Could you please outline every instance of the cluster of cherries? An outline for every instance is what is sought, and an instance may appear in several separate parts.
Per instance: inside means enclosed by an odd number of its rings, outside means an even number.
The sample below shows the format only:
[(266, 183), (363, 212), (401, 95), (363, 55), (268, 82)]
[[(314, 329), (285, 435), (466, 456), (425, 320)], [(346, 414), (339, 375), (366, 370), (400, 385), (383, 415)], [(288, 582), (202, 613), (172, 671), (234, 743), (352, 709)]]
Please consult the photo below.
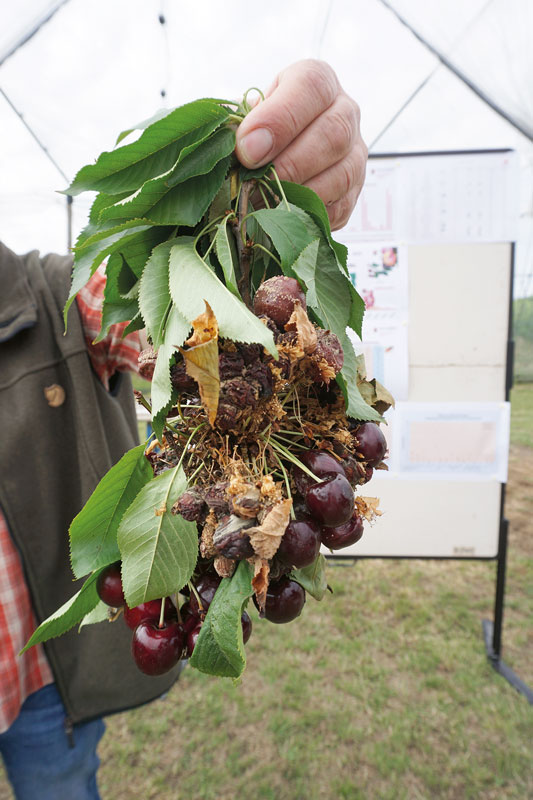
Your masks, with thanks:
[[(354, 492), (342, 463), (325, 451), (309, 450), (298, 458), (307, 471), (297, 466), (293, 467), (292, 474), (299, 497), (294, 506), (296, 518), (289, 523), (284, 533), (275, 558), (287, 567), (303, 568), (311, 565), (318, 556), (321, 544), (332, 550), (339, 550), (354, 544), (363, 536), (363, 519), (354, 507)], [(286, 576), (269, 584), (264, 617), (276, 623), (290, 622), (300, 614), (306, 599), (305, 590), (295, 581)], [(370, 471), (382, 461), (386, 452), (386, 440), (378, 426), (373, 423), (363, 423), (356, 430), (358, 457), (365, 461)], [(317, 482), (313, 476), (322, 480)]]
[[(123, 591), (120, 561), (106, 567), (101, 573), (97, 581), (97, 591), (101, 600), (114, 609), (122, 609), (125, 622), (133, 632), (131, 651), (134, 661), (139, 669), (146, 674), (152, 676), (161, 675), (174, 667), (180, 659), (191, 656), (200, 632), (202, 621), (222, 579), (215, 572), (205, 572), (195, 582), (195, 591), (181, 606), (179, 613), (169, 597), (164, 599), (164, 606), (162, 611), (162, 600), (158, 599), (146, 602), (131, 608), (126, 603)], [(252, 622), (248, 614), (244, 611), (241, 618), (244, 644), (249, 640), (252, 630)]]

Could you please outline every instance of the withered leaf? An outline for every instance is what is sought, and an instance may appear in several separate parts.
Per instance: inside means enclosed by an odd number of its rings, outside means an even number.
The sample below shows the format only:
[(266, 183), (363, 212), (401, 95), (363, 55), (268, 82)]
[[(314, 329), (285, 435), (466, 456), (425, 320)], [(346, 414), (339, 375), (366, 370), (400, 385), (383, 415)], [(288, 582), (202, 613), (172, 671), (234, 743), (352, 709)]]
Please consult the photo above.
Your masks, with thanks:
[(355, 503), (358, 513), (365, 519), (372, 522), (376, 516), (381, 516), (382, 512), (379, 508), (379, 498), (370, 497), (356, 496), (355, 499)]
[(218, 338), (218, 323), (214, 314), (208, 302), (204, 300), (206, 310), (192, 322), (193, 332), (191, 336), (185, 343), (188, 347), (195, 347)]
[(295, 301), (294, 308), (291, 316), (285, 327), (286, 332), (294, 330), (297, 334), (298, 344), (304, 354), (308, 355), (314, 352), (317, 346), (317, 334), (314, 326), (299, 301)]
[(217, 339), (203, 343), (187, 350), (179, 348), (185, 360), (186, 371), (198, 384), (202, 403), (207, 411), (210, 424), (213, 425), (217, 414), (220, 390), (218, 347)]
[(264, 612), (266, 600), (266, 596), (269, 583), (269, 573), (270, 569), (267, 560), (257, 556), (253, 559), (250, 559), (250, 563), (252, 563), (254, 568), (254, 576), (251, 583), (254, 590), (259, 610), (261, 616), (264, 616)]
[(255, 553), (263, 559), (271, 559), (277, 551), (282, 537), (286, 529), (290, 519), (290, 513), (292, 505), (292, 499), (288, 498), (275, 505), (266, 515), (261, 525), (252, 527), (246, 530)]

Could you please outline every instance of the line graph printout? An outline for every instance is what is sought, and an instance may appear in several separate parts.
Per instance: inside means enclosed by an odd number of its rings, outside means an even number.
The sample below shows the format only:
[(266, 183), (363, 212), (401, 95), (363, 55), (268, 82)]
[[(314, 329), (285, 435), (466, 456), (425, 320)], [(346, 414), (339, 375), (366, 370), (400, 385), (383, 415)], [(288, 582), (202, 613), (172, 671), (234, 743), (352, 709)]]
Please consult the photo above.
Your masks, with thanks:
[(358, 202), (345, 231), (349, 235), (361, 241), (392, 239), (397, 238), (400, 230), (400, 224), (399, 179), (401, 167), (400, 159), (385, 159), (368, 161), (364, 188)]
[(389, 465), (392, 472), (400, 473), (402, 477), (427, 478), (434, 480), (456, 478), (463, 480), (495, 480), (505, 483), (507, 478), (510, 420), (510, 404), (506, 402), (484, 403), (398, 403), (391, 416), (393, 460)]

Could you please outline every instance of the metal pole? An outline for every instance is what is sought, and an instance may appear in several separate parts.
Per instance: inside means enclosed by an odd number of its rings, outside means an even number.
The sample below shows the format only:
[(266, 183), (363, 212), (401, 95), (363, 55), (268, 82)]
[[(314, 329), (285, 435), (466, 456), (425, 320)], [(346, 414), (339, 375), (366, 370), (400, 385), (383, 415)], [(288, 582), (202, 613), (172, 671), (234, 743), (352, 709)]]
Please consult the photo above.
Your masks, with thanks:
[(66, 196), (67, 204), (67, 253), (70, 253), (72, 249), (72, 212), (73, 198), (70, 194)]

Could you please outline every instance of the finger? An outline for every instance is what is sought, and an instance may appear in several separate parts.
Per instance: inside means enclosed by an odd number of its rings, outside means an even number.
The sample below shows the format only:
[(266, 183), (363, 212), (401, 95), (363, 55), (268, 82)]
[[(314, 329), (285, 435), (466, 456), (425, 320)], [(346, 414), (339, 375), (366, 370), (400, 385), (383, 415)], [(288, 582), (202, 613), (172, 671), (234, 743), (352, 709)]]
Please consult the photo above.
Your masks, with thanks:
[(275, 166), (280, 178), (298, 183), (303, 183), (319, 174), (347, 156), (353, 148), (356, 141), (359, 137), (359, 107), (343, 92), (336, 99), (333, 104), (308, 126), (275, 160)]
[(328, 218), (329, 216), (331, 230), (334, 231), (341, 229), (346, 225), (355, 207), (359, 193), (357, 190), (353, 190), (352, 192), (339, 200), (327, 206)]
[(327, 63), (314, 60), (307, 60), (296, 63), (284, 70), (277, 79), (277, 84), (270, 95), (250, 112), (238, 128), (236, 150), (237, 156), (242, 163), (249, 168), (258, 167), (272, 160), (316, 118), (333, 103), (340, 89), (335, 73)]
[(351, 150), (348, 156), (304, 183), (319, 195), (327, 206), (338, 201), (347, 195), (352, 194), (355, 190), (357, 197), (364, 182), (366, 167), (366, 147), (358, 146)]

